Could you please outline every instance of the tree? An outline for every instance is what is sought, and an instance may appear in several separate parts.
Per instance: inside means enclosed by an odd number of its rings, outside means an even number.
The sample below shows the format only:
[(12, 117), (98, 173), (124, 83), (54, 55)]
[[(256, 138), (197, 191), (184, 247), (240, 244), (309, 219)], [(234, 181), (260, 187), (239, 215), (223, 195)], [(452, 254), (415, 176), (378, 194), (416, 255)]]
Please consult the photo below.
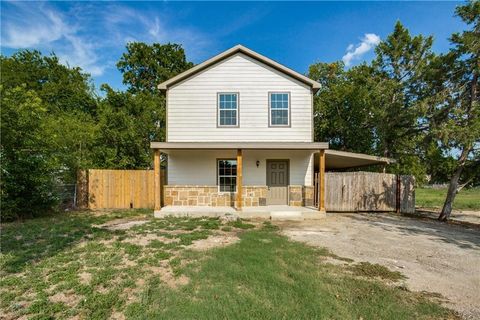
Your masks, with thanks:
[(398, 159), (394, 172), (399, 173), (414, 173), (418, 180), (423, 180), (426, 173), (420, 156), (423, 151), (422, 143), (428, 127), (422, 121), (426, 114), (426, 104), (431, 94), (426, 88), (426, 75), (435, 56), (431, 50), (433, 40), (431, 36), (425, 37), (421, 35), (411, 36), (409, 32), (401, 23), (397, 22), (392, 33), (376, 47), (376, 57), (372, 63), (377, 79), (378, 85), (376, 91), (378, 110), (376, 132), (378, 139), (377, 147), (384, 157), (392, 157)]
[(127, 52), (123, 54), (117, 65), (118, 69), (123, 73), (123, 83), (129, 86), (129, 91), (133, 93), (143, 92), (158, 93), (157, 85), (186, 70), (192, 67), (193, 63), (187, 61), (184, 50), (181, 45), (168, 43), (163, 45), (158, 43), (150, 45), (140, 42), (132, 42), (127, 44)]
[(61, 64), (55, 55), (43, 56), (37, 51), (22, 50), (9, 57), (0, 56), (2, 97), (1, 130), (2, 194), (2, 218), (11, 218), (37, 215), (53, 208), (59, 199), (59, 186), (75, 182), (76, 170), (91, 166), (91, 154), (93, 138), (96, 129), (95, 118), (97, 103), (89, 75), (85, 74), (78, 68), (71, 68)]
[[(450, 179), (449, 187), (443, 207), (438, 220), (445, 221), (449, 219), (456, 194), (458, 190), (460, 181), (465, 168), (470, 161), (470, 168), (478, 168), (480, 140), (480, 105), (479, 96), (480, 86), (479, 82), (480, 66), (480, 1), (472, 1), (456, 8), (456, 14), (469, 26), (473, 29), (453, 34), (451, 40), (454, 47), (448, 54), (442, 56), (436, 70), (436, 75), (442, 85), (439, 95), (444, 96), (444, 101), (436, 106), (431, 123), (431, 132), (438, 140), (441, 145), (452, 154), (457, 154), (456, 164)], [(478, 169), (469, 169), (474, 173), (478, 173)]]
[(0, 56), (1, 83), (5, 89), (21, 86), (25, 86), (26, 89), (35, 91), (49, 111), (55, 113), (58, 111), (79, 111), (94, 114), (96, 106), (96, 98), (90, 76), (77, 67), (71, 68), (61, 64), (55, 54), (48, 56), (44, 56), (38, 51), (22, 50), (15, 53), (10, 57)]
[(418, 181), (422, 181), (426, 174), (422, 156), (423, 150), (423, 138), (428, 127), (419, 120), (425, 116), (426, 104), (429, 94), (425, 89), (425, 75), (434, 56), (431, 51), (432, 37), (411, 36), (409, 31), (398, 21), (393, 31), (376, 49), (376, 57), (371, 65), (363, 64), (345, 71), (342, 63), (323, 64), (319, 63), (310, 66), (309, 76), (323, 84), (315, 99), (315, 139), (329, 141), (332, 148), (378, 155), (398, 159), (397, 163), (389, 168), (392, 172), (415, 174)]
[(165, 97), (144, 92), (134, 93), (115, 91), (107, 85), (103, 85), (102, 90), (106, 92), (106, 97), (99, 103), (98, 118), (98, 132), (95, 138), (94, 157), (93, 161), (99, 168), (121, 168), (126, 169), (149, 168), (152, 160), (150, 148), (150, 141), (165, 141)]
[(58, 200), (54, 191), (54, 178), (58, 164), (45, 140), (48, 139), (45, 128), (45, 121), (47, 117), (47, 109), (34, 90), (26, 90), (25, 86), (5, 89), (0, 85), (1, 106), (1, 128), (2, 137), (0, 149), (0, 160), (2, 164), (1, 173), (1, 199), (2, 207), (1, 216), (2, 220), (10, 220), (22, 217), (34, 216), (42, 213), (51, 208)]
[(314, 111), (315, 141), (328, 141), (332, 148), (347, 151), (372, 153), (374, 144), (374, 133), (373, 108), (371, 90), (374, 84), (371, 80), (372, 69), (366, 65), (357, 66), (345, 72), (343, 62), (336, 62), (332, 63), (317, 63), (310, 66), (308, 76), (322, 84), (321, 88), (314, 98)]

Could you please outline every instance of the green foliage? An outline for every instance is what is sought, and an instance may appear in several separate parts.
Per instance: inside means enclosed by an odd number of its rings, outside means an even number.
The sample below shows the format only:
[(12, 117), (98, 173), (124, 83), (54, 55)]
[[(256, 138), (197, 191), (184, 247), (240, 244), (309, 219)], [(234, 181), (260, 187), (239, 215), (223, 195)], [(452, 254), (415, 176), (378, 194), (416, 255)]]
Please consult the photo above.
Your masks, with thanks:
[(478, 87), (478, 47), (479, 27), (478, 1), (457, 8), (457, 14), (468, 24), (474, 24), (474, 29), (451, 36), (455, 47), (449, 54), (436, 56), (432, 51), (433, 38), (420, 35), (412, 36), (401, 23), (397, 22), (392, 33), (376, 47), (376, 58), (370, 65), (364, 64), (346, 70), (342, 62), (317, 63), (310, 66), (308, 75), (323, 85), (314, 99), (315, 141), (329, 141), (331, 148), (395, 158), (398, 162), (388, 168), (390, 172), (415, 175), (418, 183), (423, 184), (429, 176), (431, 182), (447, 182), (459, 165), (453, 155), (462, 151), (467, 145), (469, 155), (465, 160), (465, 181), (478, 182), (473, 176), (479, 172), (478, 149), (480, 142), (480, 118), (478, 103), (478, 89), (474, 89), (472, 82)]
[(141, 92), (136, 94), (116, 91), (105, 85), (101, 88), (106, 92), (105, 98), (100, 101), (98, 109), (98, 133), (94, 139), (95, 143), (94, 152), (92, 160), (96, 167), (103, 168), (117, 168), (134, 169), (151, 167), (152, 156), (150, 149), (150, 141), (163, 141), (165, 137), (165, 101), (164, 97)]
[(375, 83), (372, 79), (373, 69), (363, 64), (346, 71), (342, 62), (328, 63), (319, 63), (309, 66), (309, 77), (321, 83), (322, 87), (314, 100), (315, 136), (315, 141), (328, 141), (333, 149), (346, 150), (367, 153), (373, 153), (375, 136), (374, 125), (375, 105), (371, 98), (371, 91)]
[(77, 67), (73, 68), (62, 65), (54, 54), (45, 57), (38, 51), (21, 50), (9, 57), (0, 56), (2, 96), (2, 138), (1, 147), (2, 175), (2, 220), (37, 215), (53, 208), (58, 201), (58, 186), (74, 183), (78, 169), (91, 168), (143, 169), (151, 167), (152, 158), (150, 148), (150, 141), (163, 141), (165, 137), (165, 97), (156, 91), (156, 85), (192, 66), (187, 60), (181, 46), (174, 44), (157, 44), (131, 43), (117, 65), (130, 89), (126, 92), (116, 91), (104, 84), (101, 89), (106, 93), (104, 97), (98, 97), (95, 93), (90, 76)]
[(141, 92), (148, 92), (154, 94), (158, 93), (157, 85), (192, 67), (192, 63), (187, 61), (184, 50), (181, 45), (168, 43), (163, 45), (158, 43), (150, 45), (139, 42), (132, 42), (127, 44), (127, 52), (123, 54), (117, 66), (123, 74), (123, 83), (129, 86), (129, 91), (134, 93)]
[(24, 85), (26, 89), (35, 91), (40, 99), (44, 102), (45, 106), (49, 112), (66, 111), (80, 111), (94, 114), (96, 107), (96, 101), (93, 87), (90, 76), (82, 71), (79, 67), (72, 68), (62, 65), (54, 54), (47, 56), (43, 56), (39, 51), (21, 50), (9, 57), (0, 56), (0, 65), (1, 75), (0, 82), (4, 88), (12, 88)]
[(49, 145), (45, 143), (46, 133), (47, 109), (34, 91), (19, 87), (7, 89), (0, 86), (1, 106), (1, 124), (2, 142), (0, 152), (0, 160), (2, 164), (1, 173), (1, 188), (2, 220), (9, 220), (23, 216), (35, 216), (46, 211), (58, 201), (52, 190), (54, 185), (54, 175), (57, 163)]

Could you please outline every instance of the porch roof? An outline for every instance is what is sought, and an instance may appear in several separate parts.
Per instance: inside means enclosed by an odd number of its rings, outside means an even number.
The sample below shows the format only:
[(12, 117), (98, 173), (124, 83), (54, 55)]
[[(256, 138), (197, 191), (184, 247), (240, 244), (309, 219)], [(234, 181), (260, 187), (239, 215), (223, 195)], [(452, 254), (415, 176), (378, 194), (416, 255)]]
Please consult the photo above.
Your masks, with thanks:
[[(311, 151), (325, 150), (325, 157), (326, 169), (345, 169), (377, 165), (387, 165), (397, 162), (394, 159), (369, 155), (365, 154), (341, 151), (328, 149), (328, 143), (324, 142), (150, 142), (151, 149), (159, 149), (163, 152), (167, 153), (171, 150), (233, 150), (237, 149), (250, 150), (313, 150)], [(319, 159), (316, 158), (316, 166)]]
[(150, 145), (152, 149), (159, 149), (163, 151), (174, 150), (219, 150), (238, 149), (251, 150), (255, 149), (260, 150), (315, 150), (328, 149), (328, 143), (324, 142), (151, 142)]
[(361, 167), (369, 166), (374, 165), (386, 165), (391, 164), (397, 161), (394, 159), (388, 158), (369, 155), (358, 153), (349, 152), (333, 150), (330, 149), (325, 151), (325, 161), (326, 169), (345, 169)]

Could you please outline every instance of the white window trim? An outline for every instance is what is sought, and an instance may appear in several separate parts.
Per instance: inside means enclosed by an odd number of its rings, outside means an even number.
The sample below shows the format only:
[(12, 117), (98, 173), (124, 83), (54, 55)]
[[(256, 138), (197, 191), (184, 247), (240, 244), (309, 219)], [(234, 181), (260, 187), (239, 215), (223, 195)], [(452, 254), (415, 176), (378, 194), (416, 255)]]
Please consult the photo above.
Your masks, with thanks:
[[(291, 95), (289, 91), (275, 91), (273, 92), (268, 92), (268, 126), (271, 127), (275, 128), (279, 127), (282, 128), (287, 128), (291, 127)], [(271, 98), (272, 94), (287, 94), (288, 96), (288, 122), (286, 125), (282, 124), (272, 124), (272, 117)]]
[[(216, 167), (217, 173), (216, 171), (217, 179), (217, 192), (220, 194), (229, 194), (236, 193), (236, 184), (235, 187), (235, 191), (221, 191), (220, 188), (220, 180), (219, 167), (220, 169), (219, 163), (220, 161), (224, 161), (226, 160), (231, 161), (235, 161), (235, 163), (237, 159), (231, 158), (220, 158), (216, 159), (217, 163)], [(226, 175), (221, 176), (224, 177), (234, 177), (237, 179), (238, 176), (236, 175), (232, 175), (228, 176)]]
[[(239, 92), (218, 92), (217, 95), (217, 128), (237, 128), (239, 127), (240, 119), (240, 112), (239, 114), (240, 106), (240, 97)], [(236, 114), (236, 124), (234, 125), (221, 125), (220, 122), (220, 95), (226, 95), (228, 94), (235, 94), (236, 96), (236, 110), (235, 108)], [(234, 109), (229, 109), (232, 110)]]

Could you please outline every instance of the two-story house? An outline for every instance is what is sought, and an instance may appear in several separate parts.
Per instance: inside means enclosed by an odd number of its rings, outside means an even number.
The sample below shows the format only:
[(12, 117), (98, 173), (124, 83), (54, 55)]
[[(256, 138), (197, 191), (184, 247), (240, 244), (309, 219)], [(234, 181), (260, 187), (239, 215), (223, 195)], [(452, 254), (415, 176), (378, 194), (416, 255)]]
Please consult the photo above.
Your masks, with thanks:
[[(328, 143), (313, 141), (313, 96), (320, 87), (319, 83), (241, 45), (238, 45), (160, 84), (158, 89), (166, 91), (167, 105), (167, 115), (166, 142), (151, 142), (151, 148), (155, 150), (155, 189), (156, 201), (155, 208), (157, 212), (164, 206), (192, 207), (201, 206), (242, 208), (281, 205), (313, 207), (315, 202), (320, 213), (325, 211), (324, 176)], [(357, 164), (388, 163), (378, 158), (363, 155), (356, 157), (348, 153), (334, 152), (329, 154), (330, 165), (333, 169), (336, 163), (340, 165), (349, 159)], [(160, 177), (160, 153), (167, 155), (167, 185), (162, 185)], [(318, 172), (318, 188), (314, 187), (314, 171)]]

